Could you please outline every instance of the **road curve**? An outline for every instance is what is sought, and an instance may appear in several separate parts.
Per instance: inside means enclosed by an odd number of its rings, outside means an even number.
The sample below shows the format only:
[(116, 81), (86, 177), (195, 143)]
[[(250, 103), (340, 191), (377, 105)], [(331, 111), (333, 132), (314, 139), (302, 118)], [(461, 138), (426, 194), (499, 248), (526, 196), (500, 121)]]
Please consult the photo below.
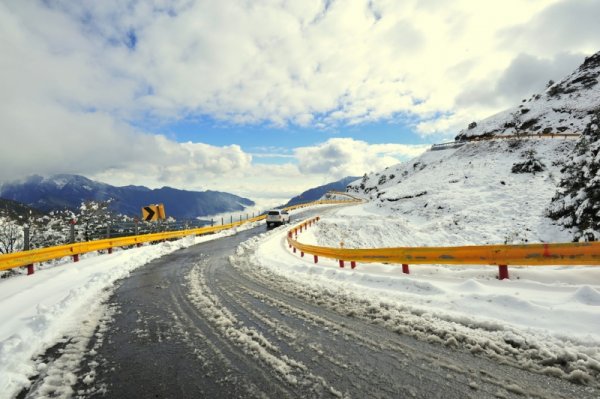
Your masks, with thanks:
[(233, 236), (193, 246), (156, 260), (137, 270), (121, 282), (110, 300), (112, 318), (91, 341), (79, 371), (74, 391), (78, 397), (105, 398), (234, 398), (291, 398), (295, 397), (370, 398), (469, 398), (504, 397), (573, 398), (597, 397), (597, 390), (503, 365), (467, 352), (421, 341), (319, 305), (319, 300), (296, 295), (282, 278), (232, 266), (230, 258), (239, 243), (265, 230), (261, 226)]

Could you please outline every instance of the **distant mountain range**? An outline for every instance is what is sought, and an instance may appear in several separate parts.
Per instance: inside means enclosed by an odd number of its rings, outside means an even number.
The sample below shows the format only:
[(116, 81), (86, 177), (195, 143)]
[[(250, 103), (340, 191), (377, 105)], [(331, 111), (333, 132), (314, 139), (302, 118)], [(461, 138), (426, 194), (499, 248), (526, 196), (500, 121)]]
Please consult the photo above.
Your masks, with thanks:
[(225, 192), (211, 191), (197, 192), (165, 187), (158, 189), (152, 189), (142, 186), (131, 186), (118, 187), (95, 181), (79, 175), (60, 174), (48, 177), (32, 176), (23, 181), (0, 184), (0, 198), (17, 201), (44, 212), (59, 209), (65, 209), (77, 210), (82, 202), (88, 200), (103, 200), (114, 199), (111, 208), (116, 212), (127, 215), (134, 216), (140, 215), (141, 207), (151, 204), (164, 203), (167, 215), (179, 219), (193, 218), (225, 212), (241, 211), (246, 207), (254, 205), (254, 201)]
[(359, 179), (361, 177), (355, 177), (349, 176), (337, 181), (324, 185), (314, 188), (310, 189), (291, 199), (285, 206), (289, 206), (304, 202), (314, 201), (320, 198), (329, 191), (340, 191), (345, 192), (347, 185)]

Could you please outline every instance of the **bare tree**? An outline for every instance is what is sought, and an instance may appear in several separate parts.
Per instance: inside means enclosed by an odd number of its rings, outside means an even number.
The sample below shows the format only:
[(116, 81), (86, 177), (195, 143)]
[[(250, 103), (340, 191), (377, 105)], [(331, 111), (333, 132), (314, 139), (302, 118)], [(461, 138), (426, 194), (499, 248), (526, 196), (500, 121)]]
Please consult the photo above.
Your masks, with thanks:
[(77, 222), (83, 230), (83, 240), (88, 241), (92, 238), (90, 234), (98, 228), (107, 226), (112, 220), (113, 216), (108, 208), (112, 200), (109, 200), (103, 201), (86, 201), (81, 204), (79, 213), (77, 216)]
[(0, 224), (0, 253), (6, 254), (15, 252), (23, 249), (23, 236), (22, 229), (17, 225), (12, 222), (5, 221)]

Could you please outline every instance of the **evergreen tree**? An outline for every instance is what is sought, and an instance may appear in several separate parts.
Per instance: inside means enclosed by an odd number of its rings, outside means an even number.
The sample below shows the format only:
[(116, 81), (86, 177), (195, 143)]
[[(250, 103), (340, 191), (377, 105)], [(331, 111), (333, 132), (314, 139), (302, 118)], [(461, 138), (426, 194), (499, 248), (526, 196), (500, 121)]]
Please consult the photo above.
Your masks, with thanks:
[(575, 229), (574, 241), (600, 241), (600, 115), (600, 108), (594, 113), (575, 148), (571, 158), (561, 171), (563, 176), (559, 185), (559, 189), (553, 199), (548, 211), (548, 216), (566, 227)]

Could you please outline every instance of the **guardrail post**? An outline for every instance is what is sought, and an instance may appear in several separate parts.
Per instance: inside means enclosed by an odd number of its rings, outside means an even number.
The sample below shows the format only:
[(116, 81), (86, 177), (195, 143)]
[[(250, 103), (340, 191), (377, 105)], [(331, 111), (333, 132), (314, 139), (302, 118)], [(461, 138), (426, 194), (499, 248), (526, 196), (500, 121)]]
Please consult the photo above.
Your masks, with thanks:
[(402, 264), (402, 272), (405, 274), (410, 274), (409, 267), (409, 265), (407, 264)]
[(302, 258), (303, 256), (304, 258), (304, 252), (302, 251), (300, 253)]
[[(28, 225), (24, 225), (24, 250), (26, 251), (30, 250), (30, 229)], [(29, 264), (28, 266), (27, 264), (27, 275), (30, 275), (34, 274), (34, 266), (33, 264)]]
[[(110, 224), (108, 224), (107, 227), (107, 239), (110, 238)], [(108, 250), (108, 254), (112, 254), (112, 247), (109, 247)]]
[(356, 267), (356, 263), (355, 261), (351, 261), (351, 269), (355, 269)]
[(339, 266), (340, 268), (344, 268), (344, 260), (339, 260)]
[(501, 280), (505, 279), (509, 279), (509, 275), (507, 265), (499, 265), (498, 268), (499, 268), (499, 272), (498, 279)]
[(231, 214), (230, 216), (230, 224), (234, 223), (233, 222), (233, 218)]
[[(70, 222), (70, 243), (73, 244), (75, 243), (75, 228), (76, 220), (74, 219), (73, 218)], [(78, 262), (79, 260), (79, 254), (75, 254), (72, 256), (73, 262)]]
[(315, 264), (318, 263), (318, 256), (316, 255), (314, 255), (314, 262)]
[(296, 247), (293, 247), (293, 253), (296, 253)]
[(214, 221), (211, 217), (211, 227), (215, 226), (214, 225)]
[[(139, 222), (137, 218), (136, 218), (134, 222), (134, 232), (136, 237), (139, 233), (139, 225), (138, 227)], [(142, 245), (142, 243), (136, 243), (136, 247), (141, 247)]]

